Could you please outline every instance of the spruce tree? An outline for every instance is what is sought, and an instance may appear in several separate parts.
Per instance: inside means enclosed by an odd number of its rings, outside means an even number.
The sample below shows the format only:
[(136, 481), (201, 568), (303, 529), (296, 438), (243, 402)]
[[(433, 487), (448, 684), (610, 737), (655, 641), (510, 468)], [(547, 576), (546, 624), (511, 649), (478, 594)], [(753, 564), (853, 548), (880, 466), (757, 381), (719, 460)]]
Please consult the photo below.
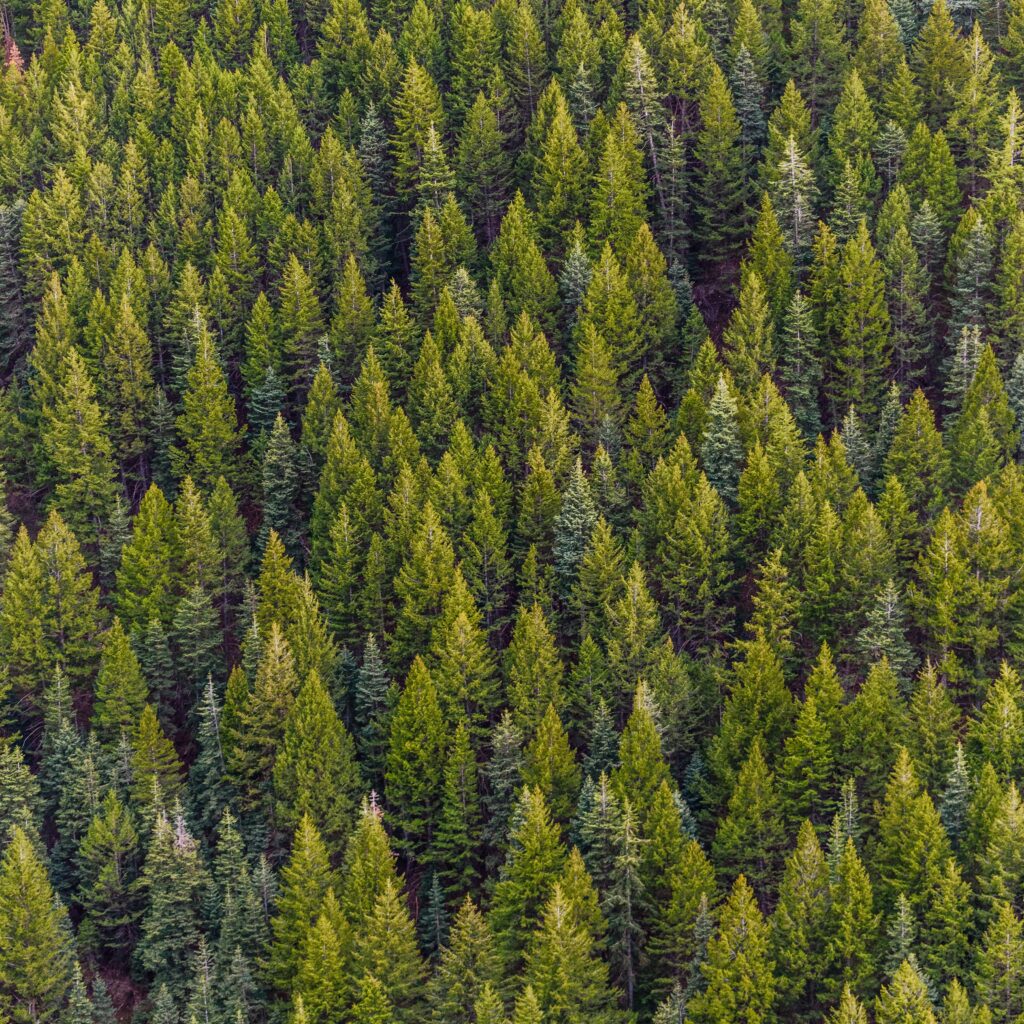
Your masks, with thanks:
[(743, 456), (743, 451), (739, 433), (736, 402), (730, 393), (724, 377), (720, 377), (710, 404), (701, 452), (701, 459), (708, 479), (723, 498), (730, 503), (735, 501)]
[(575, 584), (586, 546), (596, 521), (596, 513), (588, 482), (582, 468), (582, 463), (577, 460), (564, 495), (556, 522), (553, 549), (554, 569), (562, 597), (567, 599)]

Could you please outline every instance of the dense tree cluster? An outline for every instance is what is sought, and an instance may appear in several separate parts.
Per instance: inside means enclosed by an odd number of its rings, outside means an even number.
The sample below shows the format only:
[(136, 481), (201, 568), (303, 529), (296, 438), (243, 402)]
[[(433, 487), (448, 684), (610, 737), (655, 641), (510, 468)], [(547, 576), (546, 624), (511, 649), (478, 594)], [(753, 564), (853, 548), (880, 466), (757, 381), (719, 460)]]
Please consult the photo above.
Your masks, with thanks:
[(0, 1020), (5, 1024), (864, 1024), (1012, 1024), (1024, 1015), (1024, 115), (1024, 0), (587, 0), (16, 0), (3, 16), (0, 135)]

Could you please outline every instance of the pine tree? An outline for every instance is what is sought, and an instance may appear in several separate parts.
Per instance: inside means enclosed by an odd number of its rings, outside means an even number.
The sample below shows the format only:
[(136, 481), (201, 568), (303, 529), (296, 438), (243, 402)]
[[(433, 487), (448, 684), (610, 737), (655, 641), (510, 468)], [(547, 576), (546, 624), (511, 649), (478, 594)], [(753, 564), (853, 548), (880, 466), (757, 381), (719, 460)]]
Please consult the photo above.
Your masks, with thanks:
[(786, 395), (795, 420), (805, 437), (815, 438), (821, 429), (820, 407), (821, 364), (818, 352), (818, 345), (811, 310), (801, 291), (797, 288), (786, 311), (781, 330), (782, 355), (780, 371)]
[(727, 514), (725, 502), (703, 473), (698, 479), (691, 498), (677, 516), (665, 546), (671, 569), (670, 596), (683, 646), (693, 650), (706, 650), (730, 636), (733, 627), (729, 601), (731, 586), (729, 559), (729, 541), (726, 530)]
[(973, 926), (973, 915), (971, 905), (971, 886), (964, 879), (955, 859), (951, 858), (947, 860), (932, 903), (925, 916), (924, 927), (925, 948), (923, 952), (924, 965), (930, 976), (946, 981), (961, 975), (966, 976), (971, 953), (967, 937)]
[(797, 717), (793, 732), (787, 740), (780, 768), (780, 787), (791, 822), (813, 817), (822, 830), (830, 818), (835, 799), (835, 754), (832, 748), (833, 739), (827, 709), (825, 715), (819, 715), (817, 701), (813, 693), (808, 693)]
[(610, 946), (614, 976), (621, 984), (627, 1007), (632, 1007), (636, 998), (636, 991), (642, 960), (642, 947), (645, 939), (643, 921), (647, 909), (645, 888), (641, 873), (643, 841), (638, 833), (636, 820), (631, 805), (626, 801), (615, 845), (616, 854), (612, 869), (611, 884), (602, 903), (602, 909), (608, 920), (611, 941)]
[(774, 171), (771, 192), (771, 203), (777, 215), (783, 241), (790, 256), (797, 266), (804, 266), (809, 261), (813, 232), (813, 214), (817, 197), (817, 188), (814, 175), (794, 136), (790, 134), (785, 141), (784, 151)]
[(893, 332), (893, 363), (898, 380), (912, 386), (918, 383), (923, 375), (923, 366), (929, 353), (931, 338), (926, 302), (929, 283), (929, 277), (906, 225), (900, 224), (884, 252), (887, 303)]
[[(965, 327), (986, 330), (988, 321), (994, 263), (993, 240), (990, 228), (980, 216), (965, 215), (954, 237), (960, 245), (950, 253), (952, 281), (950, 336), (958, 340)], [(964, 391), (970, 379), (969, 374), (963, 386)], [(977, 349), (980, 356), (980, 342)]]

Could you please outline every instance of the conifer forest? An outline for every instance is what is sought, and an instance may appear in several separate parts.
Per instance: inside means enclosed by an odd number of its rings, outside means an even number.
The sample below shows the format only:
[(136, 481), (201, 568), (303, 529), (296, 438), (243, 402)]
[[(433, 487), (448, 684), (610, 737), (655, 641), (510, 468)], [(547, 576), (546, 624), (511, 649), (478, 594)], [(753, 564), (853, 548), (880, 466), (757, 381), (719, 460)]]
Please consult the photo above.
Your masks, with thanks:
[(0, 0), (0, 1024), (1022, 1024), (1024, 1016), (1024, 0)]

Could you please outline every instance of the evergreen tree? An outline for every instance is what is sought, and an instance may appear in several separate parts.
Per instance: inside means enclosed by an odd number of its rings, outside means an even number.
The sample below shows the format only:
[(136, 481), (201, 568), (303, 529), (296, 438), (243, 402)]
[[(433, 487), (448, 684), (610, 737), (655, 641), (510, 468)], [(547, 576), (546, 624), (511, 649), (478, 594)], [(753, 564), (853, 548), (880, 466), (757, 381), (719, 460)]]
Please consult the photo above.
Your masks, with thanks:
[(411, 862), (425, 863), (432, 847), (441, 809), (442, 771), (444, 752), (444, 727), (434, 683), (423, 661), (417, 657), (412, 666), (390, 722), (390, 732), (385, 775), (390, 813), (398, 834), (397, 844)]
[(165, 985), (172, 998), (183, 1000), (189, 982), (192, 960), (201, 940), (201, 899), (206, 880), (197, 844), (189, 834), (179, 812), (172, 821), (163, 810), (157, 810), (141, 882), (147, 893), (148, 907), (141, 921), (140, 937), (134, 953), (138, 965), (152, 977), (155, 990)]
[(723, 498), (730, 502), (735, 501), (743, 455), (738, 426), (736, 401), (730, 394), (724, 378), (720, 377), (710, 404), (701, 453), (701, 459), (709, 480)]
[(203, 331), (196, 346), (194, 363), (188, 373), (182, 413), (177, 419), (177, 430), (181, 445), (172, 448), (170, 453), (172, 469), (179, 478), (188, 473), (201, 491), (208, 492), (221, 476), (230, 483), (238, 480), (239, 446), (244, 430), (238, 427), (234, 398), (230, 395), (224, 372), (219, 363), (212, 339)]
[(718, 928), (708, 945), (707, 958), (701, 967), (706, 986), (690, 1004), (688, 1012), (695, 1020), (708, 1022), (731, 1020), (750, 1022), (772, 1020), (775, 991), (774, 964), (770, 957), (769, 932), (749, 886), (741, 874), (736, 880), (720, 914)]
[(356, 930), (352, 952), (352, 968), (356, 977), (370, 976), (377, 979), (393, 1010), (395, 1019), (403, 1024), (417, 1020), (423, 1004), (422, 980), (423, 968), (417, 947), (413, 922), (394, 881), (389, 878), (384, 884), (362, 929)]
[(295, 512), (293, 507), (297, 496), (297, 484), (296, 473), (297, 453), (283, 418), (278, 414), (271, 429), (263, 457), (262, 475), (263, 507), (264, 516), (260, 536), (260, 548), (264, 547), (270, 530), (276, 531), (289, 553), (294, 554), (296, 550)]
[(1021, 924), (1009, 903), (1001, 901), (996, 904), (994, 916), (982, 939), (975, 966), (975, 980), (979, 993), (991, 1010), (994, 1020), (1008, 1020), (1020, 1012), (1022, 993), (1021, 962), (1022, 945)]
[(555, 528), (553, 551), (554, 568), (561, 593), (566, 599), (574, 587), (587, 544), (596, 521), (596, 512), (588, 483), (583, 471), (581, 462), (577, 460), (564, 495)]
[(479, 870), (478, 856), (482, 828), (477, 766), (465, 724), (461, 721), (456, 728), (449, 750), (444, 771), (444, 787), (436, 838), (440, 875), (444, 879), (446, 891), (455, 896), (470, 892)]
[(779, 900), (771, 919), (772, 954), (776, 961), (780, 1012), (803, 1013), (813, 1012), (820, 1003), (820, 993), (824, 970), (824, 939), (828, 926), (828, 869), (819, 840), (810, 822), (806, 821), (800, 827), (796, 847), (788, 858), (779, 890)]
[(95, 543), (113, 508), (115, 497), (112, 446), (87, 367), (76, 351), (71, 348), (66, 357), (55, 384), (52, 407), (46, 408), (41, 438), (47, 457), (52, 464), (56, 481), (53, 501), (83, 543)]
[(611, 1008), (612, 994), (609, 990), (606, 966), (593, 949), (594, 940), (579, 918), (579, 911), (557, 881), (526, 955), (526, 983), (535, 996), (540, 1011), (546, 1018), (563, 1021), (577, 1019), (583, 1014), (588, 1019), (603, 1021), (615, 1018), (615, 1011)]
[(335, 881), (324, 844), (311, 819), (304, 815), (296, 830), (290, 857), (281, 872), (280, 891), (276, 903), (276, 912), (271, 921), (272, 937), (268, 966), (269, 977), (283, 990), (288, 990), (301, 964), (301, 958), (306, 938), (312, 928), (328, 894), (333, 888)]
[(468, 895), (455, 914), (448, 944), (441, 949), (438, 964), (430, 983), (428, 992), (433, 1019), (449, 1020), (458, 1024), (470, 1024), (477, 1016), (475, 1008), (487, 989), (500, 991), (501, 979), (501, 966), (494, 939), (486, 920)]
[(79, 849), (79, 858), (82, 886), (79, 899), (85, 914), (78, 934), (92, 948), (110, 952), (119, 957), (126, 957), (135, 940), (140, 912), (138, 836), (130, 814), (112, 790), (106, 797), (101, 812), (94, 817)]
[(747, 216), (748, 186), (742, 170), (740, 145), (741, 129), (727, 82), (720, 69), (714, 66), (701, 103), (702, 128), (697, 138), (694, 151), (700, 166), (697, 182), (697, 211), (701, 241), (709, 249), (704, 259), (709, 262), (727, 257), (735, 252), (737, 241), (746, 225)]
[(913, 1021), (922, 1024), (931, 1024), (936, 1018), (932, 1009), (925, 982), (920, 973), (909, 960), (905, 959), (896, 971), (890, 984), (883, 988), (876, 1001), (876, 1020), (883, 1024), (889, 1024), (896, 1021)]
[(15, 828), (0, 865), (0, 1004), (13, 1022), (60, 1021), (66, 994), (71, 986), (74, 957), (67, 930), (66, 912), (53, 893), (44, 867), (28, 836), (19, 828)]
[(520, 792), (509, 835), (506, 860), (495, 888), (490, 919), (498, 944), (510, 968), (521, 962), (530, 935), (536, 926), (553, 887), (564, 865), (566, 853), (560, 839), (558, 826), (552, 823), (544, 798), (538, 791), (525, 787)]
[(726, 878), (741, 875), (751, 879), (758, 892), (764, 895), (774, 890), (782, 841), (782, 824), (773, 776), (765, 763), (760, 741), (755, 739), (750, 755), (740, 771), (724, 817), (716, 833), (713, 850), (715, 859)]
[(361, 783), (352, 739), (338, 717), (318, 674), (313, 670), (300, 688), (284, 722), (284, 730), (273, 766), (273, 783), (275, 791), (275, 817), (282, 827), (292, 829), (303, 817), (310, 817), (330, 850), (335, 851), (342, 849), (352, 824)]

